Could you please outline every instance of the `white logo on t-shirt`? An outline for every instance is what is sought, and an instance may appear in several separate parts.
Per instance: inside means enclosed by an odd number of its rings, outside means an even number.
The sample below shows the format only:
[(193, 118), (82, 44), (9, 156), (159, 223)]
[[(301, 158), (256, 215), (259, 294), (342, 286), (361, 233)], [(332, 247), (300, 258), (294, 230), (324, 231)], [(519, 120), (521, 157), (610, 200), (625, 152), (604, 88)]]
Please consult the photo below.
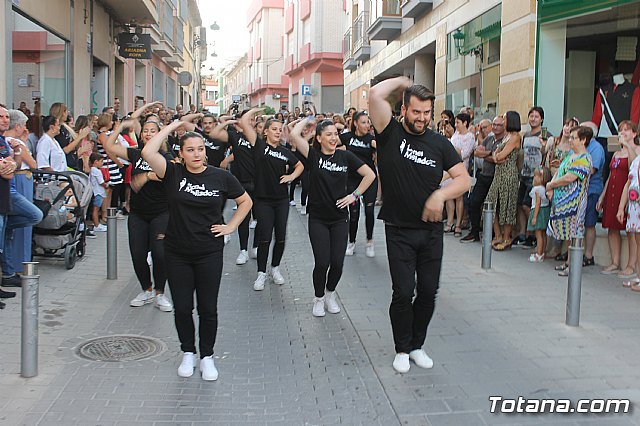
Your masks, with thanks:
[(403, 156), (405, 158), (414, 162), (418, 164), (425, 165), (436, 168), (436, 161), (432, 159), (425, 158), (424, 151), (416, 150), (412, 149), (409, 143), (404, 138), (400, 145), (400, 152)]
[(265, 150), (265, 154), (284, 161), (288, 161), (289, 160), (286, 156), (281, 153), (277, 151), (269, 150), (268, 146)]
[(331, 172), (347, 172), (349, 167), (345, 166), (341, 166), (328, 160), (323, 160), (321, 157), (319, 160), (319, 168), (321, 168)]
[(152, 171), (151, 167), (149, 165), (145, 160), (141, 158), (136, 162), (135, 167), (135, 169), (146, 171)]
[(221, 148), (221, 146), (213, 144), (213, 143), (209, 141), (205, 141), (205, 146), (210, 149), (215, 150), (220, 150)]
[(219, 190), (210, 190), (206, 188), (204, 184), (195, 184), (188, 182), (184, 177), (179, 186), (179, 191), (183, 191), (189, 193), (194, 196), (199, 197), (219, 197)]
[(355, 138), (351, 138), (349, 145), (354, 147), (365, 148), (367, 149), (370, 148), (370, 144), (368, 144), (360, 140)]
[[(238, 141), (238, 145), (241, 146), (245, 147), (249, 149), (253, 148), (252, 147), (252, 146), (248, 141), (243, 138), (240, 138)], [(266, 151), (265, 152), (266, 154)]]

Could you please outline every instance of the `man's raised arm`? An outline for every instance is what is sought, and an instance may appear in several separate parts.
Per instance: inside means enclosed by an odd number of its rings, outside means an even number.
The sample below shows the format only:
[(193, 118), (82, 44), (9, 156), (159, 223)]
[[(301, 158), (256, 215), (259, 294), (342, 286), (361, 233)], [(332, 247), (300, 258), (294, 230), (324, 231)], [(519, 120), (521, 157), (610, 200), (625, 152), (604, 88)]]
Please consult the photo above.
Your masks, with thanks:
[(373, 125), (377, 132), (380, 133), (387, 127), (392, 117), (392, 106), (389, 102), (389, 98), (401, 99), (403, 90), (413, 84), (408, 77), (398, 77), (385, 80), (377, 84), (370, 89), (369, 115)]

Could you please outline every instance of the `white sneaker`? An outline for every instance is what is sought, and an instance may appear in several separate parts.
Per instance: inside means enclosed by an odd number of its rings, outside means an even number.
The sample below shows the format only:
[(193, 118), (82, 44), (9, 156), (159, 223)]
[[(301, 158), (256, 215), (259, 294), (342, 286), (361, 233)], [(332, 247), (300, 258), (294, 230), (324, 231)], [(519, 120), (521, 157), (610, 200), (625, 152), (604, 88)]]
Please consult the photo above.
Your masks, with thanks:
[(257, 259), (258, 249), (259, 248), (255, 247), (251, 249), (249, 253), (249, 257), (252, 259)]
[(400, 373), (406, 373), (410, 370), (409, 355), (405, 353), (397, 353), (395, 357), (392, 365), (395, 370)]
[(120, 211), (118, 211), (116, 215), (116, 219), (118, 220), (122, 220), (126, 219), (126, 216)]
[(214, 381), (218, 379), (218, 371), (215, 366), (213, 356), (208, 356), (201, 359), (200, 364), (200, 370), (202, 374), (202, 379), (206, 381)]
[(353, 256), (355, 252), (355, 243), (348, 243), (345, 253), (346, 256)]
[(258, 272), (258, 275), (254, 283), (253, 287), (255, 291), (259, 291), (264, 290), (265, 286), (266, 278), (266, 273), (262, 272)]
[(147, 264), (150, 266), (152, 266), (152, 257), (151, 252), (148, 252), (147, 259)]
[(192, 376), (197, 362), (197, 358), (196, 354), (189, 352), (184, 352), (183, 355), (182, 361), (178, 369), (178, 376), (183, 377), (188, 377)]
[(312, 312), (313, 316), (318, 317), (324, 317), (325, 315), (325, 302), (324, 297), (320, 298), (316, 297), (314, 299), (314, 303)]
[(301, 215), (306, 215), (307, 213), (307, 208), (306, 206), (302, 206), (300, 212)]
[(271, 271), (271, 276), (275, 284), (282, 285), (285, 283), (285, 280), (277, 266), (275, 267), (272, 266)]
[(375, 257), (375, 251), (373, 243), (366, 245), (365, 252), (366, 257), (372, 258)]
[(152, 303), (154, 300), (155, 296), (153, 291), (142, 291), (142, 292), (138, 294), (135, 298), (130, 301), (130, 306), (135, 307), (140, 307), (146, 305), (144, 304)]
[(326, 307), (326, 309), (329, 313), (336, 314), (340, 312), (340, 308), (336, 300), (336, 296), (335, 291), (326, 291), (325, 294), (324, 298), (324, 302)]
[(100, 224), (98, 226), (94, 227), (94, 232), (106, 232), (107, 230), (107, 229), (106, 225)]
[(293, 200), (291, 200), (289, 204), (291, 206), (296, 206), (296, 202)]
[(236, 265), (243, 265), (247, 263), (249, 259), (249, 255), (247, 251), (248, 250), (241, 250), (236, 260)]
[(417, 349), (409, 352), (409, 358), (418, 366), (422, 368), (429, 369), (433, 367), (433, 361), (426, 353), (423, 349)]
[(255, 229), (257, 225), (257, 221), (255, 220), (251, 220), (249, 224), (249, 228), (251, 229)]
[(227, 245), (231, 240), (231, 236), (229, 235), (224, 235), (224, 245)]
[(155, 298), (155, 306), (160, 310), (164, 312), (172, 312), (173, 310), (173, 306), (171, 302), (166, 296), (167, 295), (160, 293), (162, 294), (157, 294)]

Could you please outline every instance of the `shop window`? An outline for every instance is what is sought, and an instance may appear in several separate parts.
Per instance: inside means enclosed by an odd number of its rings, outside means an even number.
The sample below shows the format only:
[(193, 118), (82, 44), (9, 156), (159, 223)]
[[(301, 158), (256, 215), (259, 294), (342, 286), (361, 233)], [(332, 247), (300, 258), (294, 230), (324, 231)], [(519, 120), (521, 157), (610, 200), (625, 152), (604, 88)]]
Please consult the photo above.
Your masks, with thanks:
[(492, 64), (500, 61), (500, 55), (501, 41), (500, 36), (491, 40), (487, 44), (487, 48), (488, 52), (487, 57), (487, 63)]
[(14, 21), (12, 61), (13, 85), (13, 105), (17, 106), (22, 102), (26, 102), (29, 109), (33, 111), (35, 100), (41, 100), (41, 111), (46, 114), (51, 104), (55, 102), (61, 102), (68, 104), (67, 53), (67, 42), (61, 38), (20, 14), (14, 11), (13, 15)]

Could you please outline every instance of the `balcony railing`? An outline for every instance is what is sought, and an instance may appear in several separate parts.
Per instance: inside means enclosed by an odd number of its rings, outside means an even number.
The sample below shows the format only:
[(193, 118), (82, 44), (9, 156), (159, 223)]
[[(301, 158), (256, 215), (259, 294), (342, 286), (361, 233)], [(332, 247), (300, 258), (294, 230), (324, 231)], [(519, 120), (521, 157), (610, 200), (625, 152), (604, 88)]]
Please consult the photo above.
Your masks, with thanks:
[(370, 45), (369, 36), (367, 31), (369, 27), (369, 12), (361, 12), (356, 19), (353, 24), (353, 51), (356, 51), (362, 47)]
[(351, 29), (348, 29), (345, 34), (343, 40), (342, 48), (343, 52), (343, 57), (346, 58), (350, 58), (352, 55), (352, 34)]

